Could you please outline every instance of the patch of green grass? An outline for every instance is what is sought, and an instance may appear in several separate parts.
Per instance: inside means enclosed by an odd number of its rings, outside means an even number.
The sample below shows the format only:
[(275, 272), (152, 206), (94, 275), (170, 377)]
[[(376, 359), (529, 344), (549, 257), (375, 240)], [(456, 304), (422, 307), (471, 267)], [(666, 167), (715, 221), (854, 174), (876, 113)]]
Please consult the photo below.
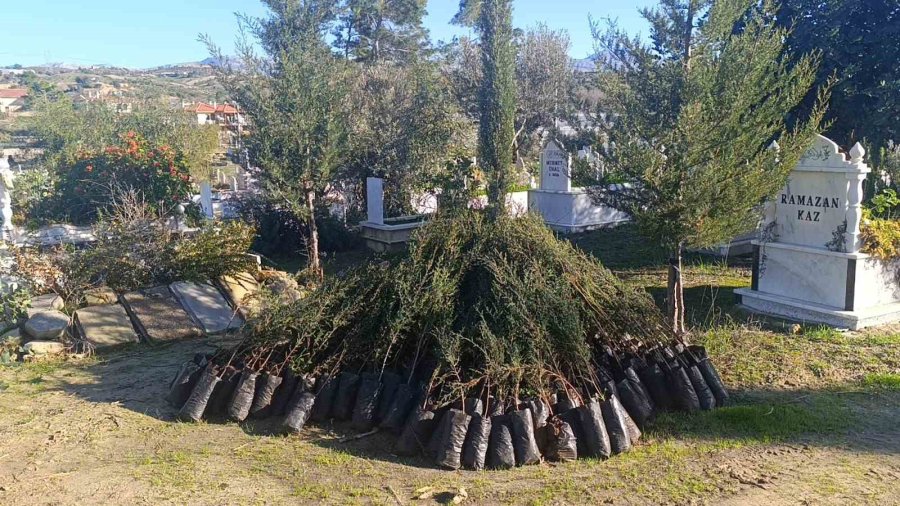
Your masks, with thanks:
[(881, 374), (873, 373), (865, 376), (863, 380), (863, 385), (870, 388), (893, 391), (900, 391), (900, 374), (885, 373)]
[(822, 393), (806, 404), (766, 403), (728, 406), (710, 411), (691, 414), (669, 413), (661, 415), (654, 424), (652, 430), (668, 436), (688, 435), (716, 439), (725, 438), (739, 441), (743, 444), (750, 443), (766, 443), (785, 440), (804, 434), (831, 434), (847, 429), (853, 421), (853, 415), (849, 409), (839, 398)]

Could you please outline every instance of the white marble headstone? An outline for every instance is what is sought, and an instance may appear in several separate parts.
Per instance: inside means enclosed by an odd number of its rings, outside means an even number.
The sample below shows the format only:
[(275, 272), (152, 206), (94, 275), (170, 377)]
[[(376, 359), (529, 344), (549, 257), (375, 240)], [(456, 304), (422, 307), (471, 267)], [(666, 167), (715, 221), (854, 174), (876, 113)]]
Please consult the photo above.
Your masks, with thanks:
[(200, 185), (200, 199), (201, 207), (206, 218), (210, 219), (214, 219), (214, 212), (213, 208), (211, 187), (209, 182), (204, 181)]
[(571, 175), (571, 157), (565, 150), (561, 148), (557, 142), (551, 140), (545, 148), (541, 156), (541, 189), (545, 190), (569, 192), (572, 190)]
[(380, 225), (384, 224), (383, 182), (382, 178), (369, 177), (367, 180), (367, 218), (368, 222)]
[(852, 151), (850, 160), (840, 153), (836, 143), (819, 135), (792, 172), (785, 187), (774, 196), (774, 213), (769, 213), (769, 220), (774, 219), (775, 227), (770, 226), (769, 239), (777, 242), (844, 252), (855, 252), (859, 250), (858, 237), (862, 198), (862, 181), (870, 170), (862, 160), (864, 152), (858, 144)]

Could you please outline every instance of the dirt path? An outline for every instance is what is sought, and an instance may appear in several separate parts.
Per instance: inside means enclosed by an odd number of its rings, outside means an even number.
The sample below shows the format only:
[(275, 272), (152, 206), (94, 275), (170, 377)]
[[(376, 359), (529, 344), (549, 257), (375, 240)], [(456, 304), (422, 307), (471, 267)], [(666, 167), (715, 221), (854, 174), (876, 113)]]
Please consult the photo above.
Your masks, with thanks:
[[(558, 466), (544, 465), (499, 472), (446, 472), (433, 469), (421, 460), (390, 457), (390, 436), (378, 435), (355, 443), (339, 444), (337, 438), (348, 433), (339, 428), (316, 428), (296, 437), (270, 436), (274, 423), (188, 425), (171, 422), (174, 413), (163, 400), (167, 384), (181, 363), (194, 352), (213, 349), (209, 342), (197, 341), (157, 348), (135, 347), (92, 362), (0, 368), (0, 505), (60, 504), (428, 504), (410, 499), (414, 490), (427, 485), (452, 494), (464, 486), (469, 496), (466, 504), (645, 504), (690, 503), (745, 505), (820, 504), (900, 504), (900, 392), (837, 393), (824, 391), (769, 394), (762, 391), (739, 399), (737, 407), (695, 417), (674, 416), (661, 421), (634, 452), (604, 462), (585, 460)], [(679, 438), (670, 437), (669, 425), (682, 431)], [(767, 427), (769, 423), (779, 426), (774, 438)]]

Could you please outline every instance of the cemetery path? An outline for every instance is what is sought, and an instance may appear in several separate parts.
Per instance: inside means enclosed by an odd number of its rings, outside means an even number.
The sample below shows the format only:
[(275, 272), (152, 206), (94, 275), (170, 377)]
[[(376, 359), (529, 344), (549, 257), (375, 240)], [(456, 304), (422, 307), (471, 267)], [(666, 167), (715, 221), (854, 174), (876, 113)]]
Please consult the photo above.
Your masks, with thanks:
[[(181, 363), (194, 352), (211, 350), (215, 342), (200, 340), (153, 347), (132, 346), (96, 359), (0, 368), (0, 505), (60, 504), (421, 504), (448, 500), (463, 487), (470, 496), (464, 504), (770, 504), (900, 504), (896, 483), (900, 480), (900, 392), (812, 389), (738, 392), (735, 408), (692, 417), (664, 416), (636, 450), (605, 462), (585, 460), (559, 465), (546, 464), (498, 472), (450, 472), (433, 469), (425, 460), (395, 458), (388, 453), (392, 439), (382, 434), (342, 445), (337, 439), (349, 433), (342, 427), (311, 428), (298, 437), (273, 436), (273, 422), (183, 424), (171, 422), (175, 412), (163, 400), (167, 385)], [(415, 489), (428, 485), (443, 493), (430, 500), (411, 501)], [(839, 419), (846, 416), (855, 421), (848, 426)]]

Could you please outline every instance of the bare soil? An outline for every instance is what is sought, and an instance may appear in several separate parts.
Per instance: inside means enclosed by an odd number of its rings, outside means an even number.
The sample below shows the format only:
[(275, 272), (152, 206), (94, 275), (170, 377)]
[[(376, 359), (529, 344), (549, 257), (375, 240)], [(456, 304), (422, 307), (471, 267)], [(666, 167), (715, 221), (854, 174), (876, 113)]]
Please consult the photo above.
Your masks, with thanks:
[[(390, 456), (392, 437), (380, 434), (345, 444), (337, 440), (350, 432), (342, 427), (314, 427), (299, 436), (277, 436), (275, 422), (181, 424), (172, 421), (174, 411), (163, 399), (168, 383), (182, 362), (198, 351), (210, 351), (216, 343), (201, 340), (155, 347), (135, 346), (98, 358), (0, 368), (0, 504), (425, 504), (450, 501), (464, 487), (470, 504), (900, 504), (900, 391), (848, 385), (835, 388), (746, 389), (737, 393), (734, 407), (714, 413), (663, 416), (634, 451), (607, 461), (586, 460), (560, 465), (544, 464), (507, 471), (451, 472), (433, 469), (427, 461)], [(432, 485), (438, 494), (427, 500), (412, 500), (415, 489)]]

